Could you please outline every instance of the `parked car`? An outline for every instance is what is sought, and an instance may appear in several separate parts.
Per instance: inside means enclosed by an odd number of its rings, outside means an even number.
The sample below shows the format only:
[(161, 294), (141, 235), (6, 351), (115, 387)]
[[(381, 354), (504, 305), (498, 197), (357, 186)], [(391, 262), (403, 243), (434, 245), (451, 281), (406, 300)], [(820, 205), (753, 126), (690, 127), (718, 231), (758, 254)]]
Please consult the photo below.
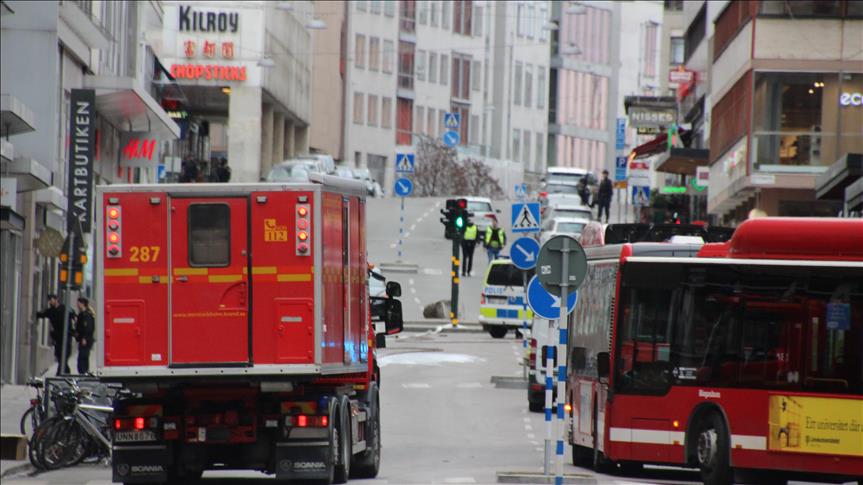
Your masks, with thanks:
[(314, 160), (291, 159), (282, 162), (272, 167), (265, 180), (268, 182), (309, 182), (309, 173), (320, 173), (318, 165)]
[(543, 223), (543, 225), (540, 236), (540, 244), (544, 244), (546, 241), (555, 236), (564, 234), (569, 235), (577, 239), (579, 238), (585, 226), (590, 223), (590, 219), (582, 218), (577, 218), (557, 217), (559, 218), (549, 219)]
[[(545, 405), (545, 361), (547, 354), (545, 346), (549, 343), (549, 320), (536, 318), (532, 326), (530, 338), (530, 351), (528, 359), (528, 377), (527, 396), (529, 411), (534, 412), (543, 412)], [(557, 366), (555, 357), (553, 364), (553, 380), (557, 375)], [(556, 385), (555, 384), (552, 391), (555, 399), (557, 394)]]
[[(481, 296), (479, 321), (483, 328), (494, 338), (503, 338), (510, 329), (518, 330), (522, 328), (524, 317), (530, 323), (533, 319), (533, 312), (528, 307), (525, 315), (524, 298), (525, 298), (523, 272), (514, 265), (510, 259), (495, 259), (489, 264), (484, 277)], [(526, 271), (527, 281), (533, 276), (533, 271)]]
[(331, 155), (324, 153), (312, 153), (301, 155), (295, 157), (300, 160), (312, 160), (318, 165), (318, 172), (329, 175), (334, 175), (336, 171), (336, 166), (335, 161)]
[(368, 195), (374, 197), (379, 197), (383, 196), (383, 192), (377, 181), (371, 176), (371, 171), (367, 168), (358, 168), (353, 170), (356, 179), (362, 181), (366, 184)]
[(569, 185), (574, 186), (578, 184), (582, 178), (587, 178), (587, 185), (596, 185), (598, 181), (595, 175), (583, 168), (569, 167), (548, 167), (544, 180), (546, 187), (554, 185)]
[(486, 230), (490, 227), (493, 220), (499, 222), (497, 216), (501, 211), (494, 209), (490, 199), (482, 197), (464, 196), (466, 197), (459, 197), (467, 200), (467, 210), (473, 213), (471, 220), (477, 225), (478, 237), (483, 238)]
[(336, 167), (335, 174), (336, 176), (348, 179), (355, 179), (354, 170), (350, 167), (341, 165)]
[(550, 206), (552, 207), (564, 205), (573, 206), (582, 205), (580, 196), (576, 192), (575, 187), (570, 187), (574, 190), (570, 193), (550, 193), (552, 194), (540, 193), (539, 199), (541, 210), (541, 215), (544, 219), (546, 217)]
[(584, 205), (561, 204), (549, 207), (545, 215), (545, 219), (552, 219), (560, 217), (566, 217), (583, 218), (589, 220), (593, 218), (593, 213), (589, 207)]

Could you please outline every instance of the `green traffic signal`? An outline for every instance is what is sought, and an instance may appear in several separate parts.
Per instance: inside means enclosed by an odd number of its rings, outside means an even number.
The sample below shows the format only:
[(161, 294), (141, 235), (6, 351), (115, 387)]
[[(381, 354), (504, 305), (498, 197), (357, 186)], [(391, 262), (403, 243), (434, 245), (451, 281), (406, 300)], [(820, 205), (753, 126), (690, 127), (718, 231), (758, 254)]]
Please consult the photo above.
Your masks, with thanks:
[(458, 216), (455, 220), (455, 224), (457, 228), (461, 229), (464, 225), (464, 219), (462, 216)]

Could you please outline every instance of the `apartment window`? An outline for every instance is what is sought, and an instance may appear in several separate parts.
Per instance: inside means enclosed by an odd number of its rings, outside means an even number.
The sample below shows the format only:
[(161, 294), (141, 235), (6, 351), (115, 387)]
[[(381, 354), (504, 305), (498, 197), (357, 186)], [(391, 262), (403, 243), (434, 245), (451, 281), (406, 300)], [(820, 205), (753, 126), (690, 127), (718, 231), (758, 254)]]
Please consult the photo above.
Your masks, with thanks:
[(683, 11), (683, 0), (664, 0), (664, 10), (671, 11)]
[(475, 60), (476, 61), (472, 61), (471, 68), (471, 89), (474, 91), (479, 91), (481, 83), (480, 82), (480, 75), (481, 71), (480, 66), (480, 62)]
[(675, 65), (680, 65), (684, 63), (685, 53), (684, 37), (671, 37), (670, 42), (670, 64)]
[(427, 117), (427, 123), (426, 127), (427, 129), (426, 134), (433, 138), (437, 137), (436, 128), (437, 128), (436, 119), (437, 111), (432, 108), (428, 108)]
[(365, 68), (365, 61), (366, 37), (360, 34), (356, 34), (355, 41), (355, 68)]
[(546, 74), (544, 66), (537, 66), (537, 72), (538, 70), (537, 78), (537, 100), (536, 104), (537, 108), (541, 109), (545, 109), (546, 97)]
[(428, 16), (429, 2), (421, 0), (418, 3), (418, 21), (420, 25), (426, 25), (428, 22)]
[(517, 61), (515, 64), (515, 74), (513, 94), (513, 103), (516, 105), (521, 105), (522, 78), (523, 67), (521, 62)]
[(355, 2), (356, 10), (360, 12), (366, 12), (367, 10), (367, 1), (365, 0), (355, 0)]
[(450, 22), (452, 14), (450, 8), (451, 4), (450, 1), (443, 1), (441, 11), (441, 27), (444, 29), (450, 29)]
[(378, 96), (374, 95), (368, 95), (368, 106), (367, 115), (368, 113), (367, 122), (368, 126), (378, 126)]
[(364, 96), (362, 93), (358, 93), (354, 92), (353, 115), (353, 122), (356, 124), (363, 124), (363, 116)]
[(414, 124), (413, 128), (416, 135), (424, 133), (425, 113), (424, 107), (420, 106), (416, 106), (414, 110)]
[(538, 165), (542, 165), (544, 158), (543, 146), (544, 144), (544, 134), (541, 132), (537, 132), (535, 136), (536, 136), (536, 144), (535, 142), (536, 149), (536, 153), (535, 164), (534, 166)]
[(482, 28), (483, 30), (483, 7), (479, 6), (475, 6), (473, 16), (473, 26), (472, 28), (474, 36), (479, 37), (483, 36)]
[(391, 74), (393, 71), (393, 61), (395, 54), (394, 49), (394, 45), (393, 41), (388, 40), (384, 40), (383, 45), (383, 55), (382, 70), (384, 73)]
[[(770, 0), (761, 2), (760, 13), (763, 15), (816, 17), (839, 17), (842, 2), (834, 1), (813, 0), (805, 1), (798, 0), (794, 1), (785, 1)], [(846, 2), (850, 5), (858, 2)]]
[(536, 20), (535, 7), (532, 3), (527, 6), (527, 16), (526, 20), (527, 24), (527, 31), (526, 33), (527, 37), (532, 39), (534, 36), (534, 32)]
[(422, 50), (417, 50), (416, 59), (416, 76), (417, 80), (421, 81), (425, 81), (426, 57), (426, 51)]
[(399, 42), (399, 68), (398, 84), (399, 88), (414, 90), (414, 70), (415, 44), (408, 42)]
[(429, 3), (430, 15), (430, 25), (433, 27), (438, 27), (439, 23), (438, 18), (438, 2), (434, 1)]
[(468, 56), (454, 54), (452, 57), (452, 75), (451, 96), (455, 98), (469, 99), (470, 95), (470, 70), (471, 60)]
[(438, 125), (438, 133), (442, 135), (448, 130), (445, 125), (444, 120), (445, 122), (445, 116), (447, 112), (444, 110), (439, 110)]
[(513, 129), (512, 134), (512, 152), (510, 158), (513, 161), (519, 161), (521, 152), (520, 147), (521, 134), (519, 129)]
[(645, 26), (644, 31), (644, 40), (645, 52), (643, 60), (642, 69), (643, 74), (648, 78), (656, 78), (656, 69), (658, 49), (658, 42), (657, 38), (658, 28), (658, 24), (649, 21)]
[(524, 27), (525, 23), (525, 5), (520, 2), (517, 6), (517, 14), (516, 18), (517, 34), (519, 37), (523, 37), (525, 35), (525, 31)]
[(480, 132), (479, 119), (478, 115), (470, 115), (469, 145), (479, 145), (479, 134)]
[(370, 0), (369, 4), (370, 8), (370, 13), (375, 14), (380, 14), (381, 12), (381, 0)]
[(449, 76), (449, 56), (445, 54), (441, 54), (440, 78), (440, 83), (443, 85), (447, 85)]
[(381, 97), (381, 127), (388, 129), (392, 128), (392, 98), (388, 97)]
[(438, 70), (437, 61), (437, 53), (431, 52), (429, 53), (428, 76), (428, 81), (431, 83), (437, 83), (437, 68)]
[(548, 37), (548, 31), (545, 27), (548, 23), (549, 19), (548, 12), (548, 8), (544, 5), (540, 7), (539, 24), (539, 41), (547, 41)]
[(706, 4), (701, 6), (701, 8), (687, 29), (685, 37), (684, 47), (685, 45), (684, 62), (690, 58), (705, 36), (706, 30)]
[(531, 163), (531, 154), (532, 156), (531, 145), (532, 133), (528, 130), (524, 130), (523, 135), (523, 146), (522, 150), (523, 156), (523, 162), (529, 167)]
[(416, 13), (415, 9), (416, 5), (414, 0), (404, 0), (400, 2), (400, 13), (399, 26), (400, 32), (411, 33), (415, 32)]
[(395, 13), (395, 9), (396, 3), (394, 0), (384, 0), (384, 14), (389, 17), (393, 17)]
[(369, 37), (369, 69), (372, 71), (378, 71), (380, 68), (380, 39), (377, 37)]
[(404, 98), (397, 98), (396, 138), (396, 143), (400, 145), (409, 145), (412, 141), (412, 109), (413, 107), (412, 100)]
[(460, 137), (460, 145), (467, 145), (470, 131), (470, 120), (469, 105), (461, 103), (453, 103), (451, 107), (451, 112), (460, 115), (460, 125), (458, 129)]
[(533, 97), (533, 67), (530, 63), (525, 65), (524, 80), (525, 89), (524, 98), (524, 106), (529, 108), (532, 107)]
[(461, 0), (454, 3), (454, 11), (453, 32), (464, 35), (469, 36), (471, 35), (473, 2), (470, 0)]

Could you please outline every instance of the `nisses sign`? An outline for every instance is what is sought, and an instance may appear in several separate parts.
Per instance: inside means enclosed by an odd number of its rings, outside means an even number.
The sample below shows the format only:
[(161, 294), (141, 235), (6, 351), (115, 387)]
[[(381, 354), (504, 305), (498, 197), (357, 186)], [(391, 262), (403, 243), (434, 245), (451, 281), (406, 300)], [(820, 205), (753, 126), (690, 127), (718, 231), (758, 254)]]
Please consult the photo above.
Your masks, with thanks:
[(192, 6), (187, 6), (179, 5), (179, 31), (184, 32), (217, 32), (224, 33), (229, 32), (234, 33), (238, 32), (239, 24), (239, 13), (235, 12), (207, 11), (195, 11)]

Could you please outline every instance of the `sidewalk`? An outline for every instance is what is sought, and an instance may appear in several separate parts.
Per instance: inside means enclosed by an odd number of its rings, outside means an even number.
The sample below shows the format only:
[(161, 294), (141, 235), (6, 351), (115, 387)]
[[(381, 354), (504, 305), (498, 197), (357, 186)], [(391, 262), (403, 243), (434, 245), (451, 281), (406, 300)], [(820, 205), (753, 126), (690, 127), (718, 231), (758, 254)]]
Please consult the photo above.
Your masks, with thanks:
[[(20, 418), (30, 406), (30, 399), (36, 398), (36, 392), (26, 385), (14, 385), (10, 384), (0, 386), (0, 431), (4, 435), (10, 434), (15, 435), (20, 435)], [(0, 460), (0, 477), (22, 474), (33, 469), (28, 459), (23, 460)], [(70, 369), (75, 372), (77, 363), (77, 352), (75, 348), (69, 358)], [(51, 377), (56, 375), (58, 365), (55, 363), (44, 372), (41, 377)], [(92, 370), (95, 363), (95, 352), (91, 352), (90, 361)]]

